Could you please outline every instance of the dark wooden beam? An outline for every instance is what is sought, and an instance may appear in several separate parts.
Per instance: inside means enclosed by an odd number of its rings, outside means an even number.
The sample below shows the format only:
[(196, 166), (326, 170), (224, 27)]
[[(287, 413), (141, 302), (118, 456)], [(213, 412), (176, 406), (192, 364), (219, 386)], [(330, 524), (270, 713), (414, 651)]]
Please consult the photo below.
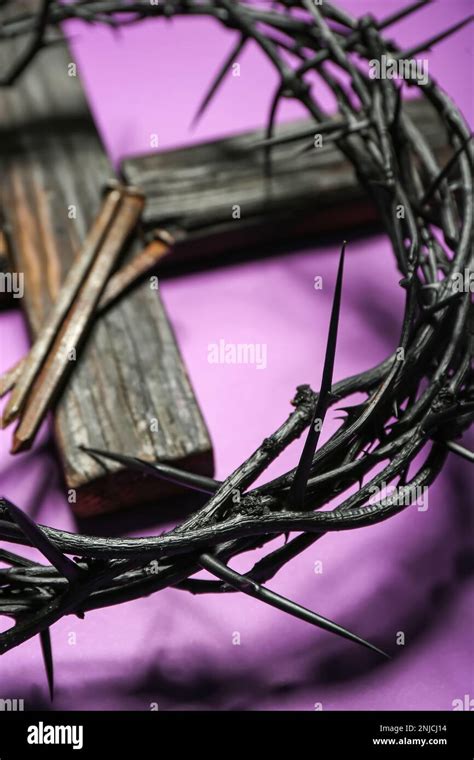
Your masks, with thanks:
[[(203, 474), (213, 474), (213, 459), (210, 438), (160, 297), (147, 280), (99, 317), (95, 323), (55, 411), (54, 430), (67, 488), (73, 489), (71, 505), (78, 516), (87, 516), (156, 500), (170, 492), (170, 486), (114, 464), (103, 466), (78, 449), (81, 445), (107, 449), (144, 458), (150, 462), (166, 461)], [(78, 77), (69, 76), (70, 56), (65, 46), (58, 46), (44, 50), (13, 88), (0, 90), (0, 170), (1, 174), (0, 203), (8, 230), (14, 269), (25, 276), (24, 306), (33, 339), (39, 329), (100, 205), (101, 190), (114, 173), (95, 128)], [(136, 234), (124, 256), (132, 257), (143, 245)], [(7, 54), (7, 44), (1, 43), (2, 54)]]
[[(128, 158), (121, 165), (122, 178), (143, 188), (148, 198), (143, 220), (147, 227), (164, 229), (176, 239), (173, 256), (163, 263), (162, 272), (178, 273), (186, 269), (231, 259), (233, 251), (240, 256), (242, 249), (261, 252), (263, 246), (272, 247), (301, 239), (310, 239), (322, 234), (365, 226), (377, 221), (377, 210), (355, 176), (353, 168), (333, 142), (323, 135), (322, 146), (301, 154), (301, 144), (289, 143), (273, 147), (271, 177), (265, 171), (265, 158), (263, 149), (248, 150), (264, 138), (264, 130), (255, 130), (215, 141), (202, 143), (187, 147)], [(406, 112), (426, 137), (436, 156), (443, 161), (450, 153), (445, 132), (434, 109), (423, 99), (405, 103)], [(277, 135), (290, 135), (310, 127), (316, 135), (318, 130), (314, 122), (303, 120), (278, 127)], [(233, 218), (235, 206), (240, 206), (240, 219)], [(315, 137), (309, 136), (305, 142), (310, 147)]]

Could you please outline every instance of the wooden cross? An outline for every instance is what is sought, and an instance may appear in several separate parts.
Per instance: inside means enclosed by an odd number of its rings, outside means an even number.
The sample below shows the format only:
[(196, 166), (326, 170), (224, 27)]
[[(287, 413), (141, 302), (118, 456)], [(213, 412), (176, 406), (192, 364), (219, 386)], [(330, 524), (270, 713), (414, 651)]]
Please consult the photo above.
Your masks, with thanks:
[[(159, 295), (145, 281), (99, 316), (55, 409), (54, 430), (67, 488), (74, 491), (73, 509), (78, 516), (88, 516), (162, 498), (171, 488), (158, 479), (142, 477), (138, 489), (136, 473), (113, 463), (105, 468), (79, 449), (81, 445), (133, 455), (152, 462), (166, 461), (203, 474), (212, 475), (213, 457), (210, 438)], [(322, 150), (296, 157), (292, 141), (275, 149), (270, 177), (265, 170), (263, 151), (256, 146), (264, 133), (254, 132), (210, 143), (122, 161), (121, 177), (144, 190), (147, 199), (141, 231), (135, 234), (125, 255), (130, 261), (143, 247), (143, 236), (157, 232), (173, 243), (171, 255), (161, 263), (160, 273), (172, 274), (186, 267), (201, 267), (234, 251), (251, 250), (314, 234), (367, 224), (377, 218), (374, 207), (357, 182), (351, 166), (331, 144)], [(71, 75), (71, 58), (65, 44), (45, 49), (12, 89), (1, 90), (0, 200), (5, 236), (0, 238), (0, 268), (5, 265), (6, 237), (13, 271), (24, 273), (24, 307), (33, 339), (37, 336), (100, 206), (102, 188), (114, 175), (90, 114), (79, 78)], [(446, 148), (443, 137), (424, 104), (411, 104), (412, 116), (439, 156)], [(281, 132), (290, 135), (302, 129), (302, 122), (285, 126)], [(1, 45), (3, 54), (14, 55), (15, 40)]]

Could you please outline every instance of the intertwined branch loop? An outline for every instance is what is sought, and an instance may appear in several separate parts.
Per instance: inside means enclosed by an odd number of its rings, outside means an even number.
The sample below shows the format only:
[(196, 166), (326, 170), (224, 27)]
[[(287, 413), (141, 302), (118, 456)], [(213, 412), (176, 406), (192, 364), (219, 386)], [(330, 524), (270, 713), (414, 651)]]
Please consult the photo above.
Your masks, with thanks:
[[(384, 362), (355, 376), (324, 386), (316, 394), (307, 386), (298, 387), (291, 416), (223, 483), (105, 452), (94, 452), (209, 493), (208, 502), (178, 527), (157, 537), (109, 539), (67, 533), (50, 527), (38, 527), (5, 500), (0, 503), (0, 540), (39, 547), (51, 564), (40, 565), (3, 550), (0, 559), (10, 567), (0, 570), (0, 614), (12, 616), (16, 624), (0, 636), (1, 653), (46, 629), (62, 616), (121, 603), (171, 586), (195, 593), (241, 590), (307, 621), (376, 649), (350, 632), (262, 587), (285, 564), (327, 532), (367, 526), (385, 520), (410, 504), (415, 488), (430, 485), (441, 471), (449, 449), (464, 451), (454, 440), (466, 429), (474, 417), (474, 387), (471, 363), (474, 329), (469, 287), (459, 287), (469, 276), (472, 263), (473, 223), (473, 150), (470, 131), (457, 107), (432, 79), (404, 78), (433, 106), (433, 117), (441, 121), (453, 150), (453, 159), (443, 169), (406, 111), (399, 81), (369, 77), (368, 62), (386, 56), (393, 60), (412, 59), (461, 25), (404, 52), (382, 34), (391, 23), (426, 4), (427, 0), (419, 1), (381, 21), (369, 16), (356, 18), (327, 1), (285, 0), (260, 4), (229, 0), (170, 2), (155, 5), (127, 2), (44, 2), (40, 15), (12, 17), (0, 27), (0, 40), (31, 33), (33, 43), (2, 81), (12, 86), (61, 21), (73, 18), (115, 25), (132, 24), (150, 16), (205, 15), (238, 32), (240, 37), (201, 105), (202, 113), (224, 77), (227, 69), (246, 44), (256, 43), (278, 72), (279, 82), (273, 97), (265, 144), (267, 170), (271, 172), (271, 148), (279, 139), (275, 132), (276, 115), (283, 98), (300, 101), (314, 121), (314, 131), (326, 134), (352, 163), (359, 179), (376, 203), (392, 245), (406, 298), (398, 343)], [(251, 486), (280, 453), (309, 427), (308, 441), (298, 467), (256, 489)], [(349, 408), (340, 427), (317, 452), (314, 422), (322, 420), (327, 409), (356, 393), (365, 393), (366, 400)], [(291, 532), (299, 534), (265, 556), (243, 577), (226, 566), (229, 559)], [(331, 378), (336, 340), (338, 308), (333, 309), (324, 376)], [(333, 92), (338, 114), (328, 114), (319, 102), (314, 76)], [(398, 484), (390, 497), (373, 502), (369, 496), (384, 483)], [(359, 488), (332, 510), (319, 510), (359, 483)], [(414, 475), (409, 468), (420, 451), (427, 450), (424, 462)], [(192, 578), (203, 566), (218, 580)], [(334, 302), (340, 300), (342, 265)], [(307, 146), (308, 136), (301, 135), (301, 146)]]

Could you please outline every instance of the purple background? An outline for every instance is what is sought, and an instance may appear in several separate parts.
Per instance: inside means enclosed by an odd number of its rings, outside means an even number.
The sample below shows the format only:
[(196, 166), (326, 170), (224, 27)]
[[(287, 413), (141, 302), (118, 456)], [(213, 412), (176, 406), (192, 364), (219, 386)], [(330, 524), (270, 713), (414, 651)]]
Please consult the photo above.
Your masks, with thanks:
[[(240, 595), (196, 597), (172, 590), (116, 608), (89, 613), (84, 622), (70, 616), (55, 625), (52, 632), (56, 671), (56, 709), (150, 709), (151, 702), (163, 709), (312, 709), (319, 702), (324, 710), (393, 709), (452, 709), (452, 701), (473, 692), (471, 647), (474, 591), (465, 557), (472, 532), (467, 513), (472, 504), (472, 470), (452, 454), (443, 475), (429, 491), (429, 510), (420, 513), (415, 506), (389, 521), (368, 530), (326, 536), (280, 572), (268, 585), (391, 650), (399, 630), (407, 637), (388, 665), (361, 649)], [(304, 382), (319, 384), (339, 240), (267, 259), (163, 282), (161, 290), (215, 445), (217, 478), (224, 478), (286, 418), (295, 387)], [(152, 133), (165, 148), (261, 125), (276, 80), (273, 72), (258, 50), (250, 46), (241, 57), (241, 77), (230, 77), (197, 129), (191, 133), (188, 128), (204, 88), (232, 45), (233, 35), (206, 19), (178, 19), (172, 22), (150, 21), (118, 33), (73, 23), (68, 29), (98, 124), (112, 160), (148, 150)], [(401, 315), (401, 292), (391, 250), (383, 236), (349, 241), (342, 318), (335, 370), (336, 380), (377, 363), (397, 346)], [(12, 458), (8, 453), (11, 429), (0, 436), (1, 491), (44, 523), (74, 531), (77, 527), (64, 497), (58, 468), (46, 427), (33, 452)], [(472, 26), (437, 46), (429, 58), (431, 72), (460, 105), (469, 121), (473, 118)], [(0, 660), (1, 697), (25, 697), (27, 708), (48, 704), (38, 640), (32, 640)], [(390, 35), (406, 47), (466, 16), (473, 9), (470, 0), (443, 0), (392, 28)], [(207, 345), (222, 338), (228, 342), (267, 343), (268, 368), (208, 364)], [(28, 343), (20, 314), (1, 314), (1, 371), (24, 353)], [(358, 15), (370, 10), (381, 18), (401, 4), (345, 0), (344, 7)], [(267, 474), (274, 475), (294, 464), (303, 444), (297, 442)], [(146, 531), (134, 529), (132, 536), (163, 529), (158, 506)], [(293, 105), (281, 109), (284, 120), (301, 114)], [(255, 557), (245, 557), (234, 564), (239, 570), (249, 567)], [(331, 416), (323, 434), (328, 436), (339, 423)], [(314, 276), (323, 276), (323, 291), (313, 290)], [(111, 518), (103, 530), (117, 532), (116, 518)], [(241, 646), (232, 645), (233, 632), (240, 632)], [(323, 574), (313, 572), (317, 560), (323, 562)], [(70, 632), (76, 633), (77, 643), (70, 645)]]

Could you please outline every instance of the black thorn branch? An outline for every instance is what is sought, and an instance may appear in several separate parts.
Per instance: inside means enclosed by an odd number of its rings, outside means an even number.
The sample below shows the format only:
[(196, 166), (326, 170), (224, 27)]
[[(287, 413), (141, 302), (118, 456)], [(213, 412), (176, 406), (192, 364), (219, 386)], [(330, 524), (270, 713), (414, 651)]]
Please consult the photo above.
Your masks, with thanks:
[(209, 88), (208, 92), (204, 96), (201, 101), (196, 113), (192, 121), (192, 127), (196, 126), (198, 122), (202, 117), (218, 91), (226, 76), (231, 66), (236, 60), (242, 51), (248, 39), (245, 35), (242, 35), (225, 60), (220, 69), (217, 73)]
[(290, 503), (297, 510), (303, 510), (306, 489), (313, 461), (313, 457), (318, 443), (322, 427), (329, 404), (329, 396), (331, 391), (337, 339), (342, 290), (342, 286), (346, 241), (344, 241), (341, 251), (328, 333), (327, 344), (320, 389), (313, 417), (311, 421), (303, 450), (294, 478), (290, 493)]

